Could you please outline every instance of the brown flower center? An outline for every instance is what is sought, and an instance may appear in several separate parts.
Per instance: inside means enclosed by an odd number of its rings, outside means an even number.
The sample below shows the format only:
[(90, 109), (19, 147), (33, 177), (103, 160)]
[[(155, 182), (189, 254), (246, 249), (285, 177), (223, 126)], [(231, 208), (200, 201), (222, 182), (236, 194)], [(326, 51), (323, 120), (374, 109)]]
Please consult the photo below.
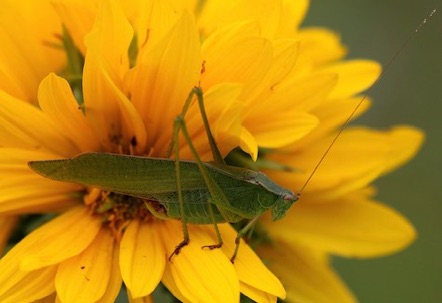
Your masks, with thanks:
[[(155, 205), (155, 203), (142, 199), (115, 193), (98, 189), (99, 188), (89, 188), (83, 198), (85, 205), (89, 207), (92, 215), (101, 217), (103, 224), (108, 226), (117, 241), (119, 241), (125, 229), (130, 222), (132, 220), (137, 218), (145, 222), (156, 219), (149, 210), (151, 207), (156, 208), (160, 207)], [(150, 205), (149, 209), (145, 206)]]

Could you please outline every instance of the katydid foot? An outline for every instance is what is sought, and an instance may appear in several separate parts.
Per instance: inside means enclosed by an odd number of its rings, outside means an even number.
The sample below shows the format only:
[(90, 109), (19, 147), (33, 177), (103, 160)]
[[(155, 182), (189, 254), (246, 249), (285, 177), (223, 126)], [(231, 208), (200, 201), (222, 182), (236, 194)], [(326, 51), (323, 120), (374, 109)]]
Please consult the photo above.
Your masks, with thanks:
[(223, 243), (217, 243), (219, 244), (205, 245), (201, 247), (203, 250), (205, 249), (214, 250), (212, 249), (217, 249), (222, 247)]
[(169, 262), (172, 262), (172, 258), (174, 255), (178, 255), (183, 247), (187, 246), (189, 243), (189, 239), (185, 239), (177, 245), (172, 253), (168, 258)]

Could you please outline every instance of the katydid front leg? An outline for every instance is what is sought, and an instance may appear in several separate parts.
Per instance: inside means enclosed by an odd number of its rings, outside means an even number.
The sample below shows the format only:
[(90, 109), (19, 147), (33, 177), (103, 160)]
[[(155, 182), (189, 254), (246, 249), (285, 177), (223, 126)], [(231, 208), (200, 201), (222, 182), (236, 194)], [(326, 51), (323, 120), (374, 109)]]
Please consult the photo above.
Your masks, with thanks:
[(235, 248), (234, 253), (231, 258), (230, 260), (233, 264), (237, 256), (239, 249), (240, 241), (249, 230), (255, 225), (257, 221), (261, 216), (262, 215), (260, 215), (253, 218), (242, 228), (238, 231), (237, 236), (235, 240)]

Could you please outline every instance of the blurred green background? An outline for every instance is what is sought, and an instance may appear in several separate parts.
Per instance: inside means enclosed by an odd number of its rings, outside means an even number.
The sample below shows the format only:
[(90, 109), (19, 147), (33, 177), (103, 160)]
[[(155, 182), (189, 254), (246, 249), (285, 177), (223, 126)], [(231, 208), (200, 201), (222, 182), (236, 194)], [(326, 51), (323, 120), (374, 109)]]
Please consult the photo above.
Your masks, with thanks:
[(438, 0), (379, 0), (361, 1), (339, 0), (312, 0), (311, 7), (305, 25), (319, 25), (328, 27), (340, 33), (344, 44), (349, 46), (349, 58), (370, 58), (381, 62), (384, 66), (423, 19), (435, 8), (440, 9), (418, 33), (394, 63), (380, 83), (369, 93), (374, 99), (374, 103), (370, 111), (365, 115), (358, 122), (381, 128), (396, 124), (408, 124), (417, 126), (426, 132), (427, 138), (422, 150), (412, 162), (376, 182), (379, 190), (378, 199), (395, 208), (411, 220), (419, 233), (417, 241), (406, 250), (395, 255), (376, 259), (360, 260), (336, 259), (334, 263), (343, 278), (362, 302), (442, 302), (442, 158), (442, 2)]

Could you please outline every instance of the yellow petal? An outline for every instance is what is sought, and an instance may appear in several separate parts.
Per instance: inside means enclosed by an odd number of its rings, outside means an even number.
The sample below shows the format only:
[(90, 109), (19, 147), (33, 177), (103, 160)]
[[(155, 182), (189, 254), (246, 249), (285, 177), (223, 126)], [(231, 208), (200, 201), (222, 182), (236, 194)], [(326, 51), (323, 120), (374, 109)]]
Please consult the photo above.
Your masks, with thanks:
[(108, 230), (102, 229), (91, 244), (80, 254), (62, 262), (59, 266), (55, 279), (55, 283), (58, 296), (62, 302), (96, 302), (102, 298), (109, 284), (111, 271), (114, 241), (114, 239)]
[(383, 171), (383, 174), (386, 174), (407, 162), (414, 157), (420, 148), (423, 143), (425, 134), (420, 130), (410, 126), (396, 126), (393, 132), (389, 133), (390, 148), (391, 147), (386, 166)]
[(91, 129), (86, 120), (82, 111), (74, 97), (71, 88), (66, 80), (51, 73), (40, 83), (38, 94), (39, 104), (42, 110), (57, 124), (60, 129), (63, 129), (64, 133), (75, 142), (77, 149), (72, 151), (72, 156), (82, 151), (91, 151), (98, 150), (99, 146), (98, 145), (99, 141)]
[(0, 154), (0, 213), (5, 214), (18, 214), (30, 212), (32, 213), (46, 211), (64, 211), (78, 203), (71, 197), (72, 193), (81, 189), (78, 185), (66, 183), (58, 183), (58, 186), (54, 186), (54, 181), (43, 178), (30, 170), (27, 164), (29, 160), (35, 160), (56, 159), (60, 157), (49, 152), (3, 147)]
[[(5, 298), (11, 296), (28, 296), (35, 299), (43, 298), (54, 292), (54, 286), (53, 282), (57, 266), (47, 266), (34, 271), (24, 271), (19, 267), (28, 255), (28, 252), (33, 249), (36, 244), (50, 244), (53, 238), (60, 235), (61, 230), (66, 230), (77, 221), (81, 220), (81, 216), (85, 216), (84, 208), (78, 208), (70, 211), (49, 222), (37, 229), (27, 236), (12, 248), (0, 261), (0, 301), (4, 302)], [(53, 254), (58, 255), (72, 255), (72, 250), (68, 250), (66, 253), (57, 246)], [(29, 302), (34, 300), (13, 300), (11, 302)], [(18, 290), (23, 288), (23, 293)]]
[(332, 62), (341, 58), (347, 53), (346, 48), (340, 44), (340, 37), (334, 32), (327, 29), (315, 27), (309, 27), (307, 28), (303, 28), (296, 34), (295, 38), (300, 40), (302, 52), (300, 54), (299, 62), (301, 66), (305, 64), (321, 65), (328, 62)]
[(285, 219), (279, 222), (270, 223), (268, 229), (275, 237), (283, 238), (285, 242), (295, 243), (302, 243), (307, 246), (330, 253), (348, 257), (372, 257), (389, 254), (400, 250), (409, 245), (416, 238), (416, 232), (407, 219), (394, 210), (386, 206), (370, 200), (363, 194), (353, 194), (346, 197), (342, 197), (337, 200), (326, 201), (326, 203), (317, 198), (312, 202), (313, 197), (307, 197), (300, 203), (294, 206)]
[(219, 120), (215, 128), (215, 138), (216, 142), (222, 142), (222, 144), (219, 148), (221, 153), (221, 155), (225, 156), (233, 149), (240, 145), (240, 138), (242, 130), (242, 116), (244, 105), (242, 102), (238, 101), (232, 103), (230, 107), (225, 107), (219, 116)]
[(32, 149), (39, 148), (50, 150), (57, 154), (69, 156), (73, 150), (77, 150), (71, 139), (65, 135), (49, 117), (40, 110), (33, 106), (9, 95), (0, 90), (0, 101), (2, 105), (0, 108), (0, 132), (2, 135), (0, 145), (4, 146), (13, 147), (28, 148)]
[(246, 116), (244, 123), (250, 133), (252, 133), (260, 146), (273, 148), (285, 146), (299, 140), (318, 126), (322, 127), (322, 122), (318, 125), (318, 119), (305, 111), (310, 110), (322, 102), (327, 96), (336, 83), (336, 76), (328, 74), (324, 74), (313, 77), (308, 77), (300, 79), (290, 79), (275, 86), (268, 97), (261, 100), (257, 100), (250, 106), (245, 114)]
[(115, 303), (116, 299), (120, 292), (122, 284), (122, 278), (119, 264), (120, 260), (119, 253), (119, 249), (113, 249), (112, 263), (111, 265), (110, 279), (105, 293), (101, 299), (100, 298), (100, 303)]
[[(416, 152), (422, 141), (422, 134), (414, 129), (400, 127), (387, 131), (376, 131), (364, 128), (350, 128), (343, 132), (315, 174), (306, 188), (307, 191), (328, 191), (328, 195), (338, 196), (364, 187), (384, 172), (408, 159)], [(296, 153), (275, 156), (275, 159), (300, 170), (295, 173), (287, 173), (281, 172), (275, 173), (269, 172), (270, 176), (278, 183), (290, 188), (299, 190), (306, 181), (312, 170), (317, 164), (334, 137), (334, 135), (330, 135), (328, 139), (317, 140)], [(402, 151), (405, 147), (408, 151)]]
[(71, 0), (67, 1), (61, 0), (52, 0), (51, 3), (53, 5), (64, 25), (67, 29), (73, 40), (77, 48), (84, 54), (86, 53), (86, 48), (84, 41), (85, 36), (90, 32), (93, 27), (94, 21), (99, 8), (99, 1), (91, 1)]
[[(121, 1), (120, 5), (136, 31), (140, 48), (145, 43), (148, 38), (150, 42), (157, 41), (158, 37), (161, 37), (165, 34), (161, 30), (167, 31), (171, 28), (170, 23), (174, 24), (178, 16), (176, 4), (167, 0), (143, 1)], [(75, 44), (81, 51), (84, 55), (86, 52), (86, 46), (84, 43), (84, 39), (94, 26), (94, 21), (100, 7), (100, 1), (92, 0), (94, 1), (71, 0), (67, 1), (63, 0), (51, 0), (53, 5), (73, 39)], [(161, 21), (161, 26), (159, 29), (154, 25)], [(149, 30), (155, 28), (154, 32)]]
[[(279, 111), (279, 112), (295, 108), (299, 111), (307, 111), (313, 109), (326, 99), (337, 82), (337, 76), (334, 74), (314, 74), (316, 75), (299, 78), (291, 78), (277, 85), (273, 88), (272, 93), (266, 103), (276, 106), (275, 111)], [(265, 110), (260, 112), (265, 113)]]
[(10, 215), (27, 213), (46, 212), (58, 212), (67, 210), (78, 205), (79, 201), (69, 196), (73, 191), (73, 187), (54, 186), (54, 182), (51, 182), (38, 176), (24, 176), (18, 175), (7, 179), (0, 180), (0, 212), (4, 215)]
[(253, 125), (249, 124), (250, 128), (249, 130), (254, 136), (259, 146), (270, 148), (276, 148), (285, 146), (305, 136), (316, 127), (319, 123), (318, 119), (314, 116), (309, 114), (303, 113), (282, 112), (275, 116), (270, 114), (268, 119), (263, 119)]
[[(295, 1), (276, 1), (262, 0), (251, 3), (247, 1), (214, 1), (206, 2), (200, 15), (199, 23), (203, 31), (206, 35), (223, 26), (230, 23), (234, 23), (238, 21), (255, 19), (264, 30), (264, 36), (271, 38), (284, 38), (291, 37), (296, 29), (302, 21), (307, 11), (309, 1), (305, 0)], [(193, 8), (195, 5), (189, 7)]]
[[(242, 242), (239, 247), (239, 252), (234, 263), (235, 270), (237, 271), (238, 277), (241, 282), (249, 286), (248, 290), (251, 292), (251, 287), (274, 296), (284, 299), (286, 295), (285, 290), (278, 278), (270, 271), (266, 267), (252, 249), (243, 241)], [(224, 241), (222, 249), (226, 256), (233, 256), (235, 248), (235, 242), (236, 232), (229, 224), (219, 225)], [(213, 239), (215, 239), (215, 234), (211, 231)]]
[(272, 303), (276, 303), (278, 298), (279, 297), (271, 295), (266, 292), (260, 290), (241, 282), (240, 285), (240, 289), (243, 294), (254, 301), (255, 302)]
[[(7, 183), (2, 181), (0, 187), (2, 190), (0, 192), (0, 213), (7, 215), (13, 215), (26, 213), (55, 212), (65, 211), (78, 205), (78, 201), (68, 196), (67, 193), (71, 193), (74, 191), (64, 188), (58, 189), (54, 188), (54, 182), (50, 183), (41, 178), (30, 178), (26, 179), (22, 178), (16, 178)], [(17, 187), (18, 182), (26, 182), (30, 184), (33, 181), (32, 186), (27, 186), (23, 184)], [(49, 185), (53, 186), (46, 189), (48, 190), (42, 190), (42, 188)], [(13, 185), (8, 187), (8, 184), (12, 184)], [(40, 182), (41, 179), (45, 182)]]
[[(86, 117), (90, 117), (89, 122), (95, 122), (97, 118), (95, 114), (103, 118), (102, 123), (109, 123), (107, 131), (112, 133), (108, 136), (122, 136), (117, 139), (127, 145), (130, 142), (136, 142), (133, 152), (138, 153), (144, 151), (146, 140), (145, 128), (141, 118), (134, 107), (122, 91), (123, 87), (122, 79), (128, 70), (129, 66), (127, 52), (131, 40), (133, 35), (133, 30), (118, 4), (114, 1), (109, 1), (101, 8), (101, 12), (95, 25), (94, 30), (87, 38), (88, 52), (88, 58), (91, 65), (85, 64), (85, 102), (93, 100), (94, 104), (90, 107), (86, 103)], [(105, 112), (111, 112), (110, 118), (106, 121), (106, 117), (102, 117), (101, 113), (95, 113), (94, 107), (102, 108)], [(87, 85), (89, 80), (88, 76), (99, 82), (91, 86)], [(111, 48), (116, 51), (109, 53), (108, 49), (109, 45), (113, 45)], [(97, 85), (102, 87), (97, 90), (101, 93), (96, 94)], [(99, 130), (104, 125), (97, 125)], [(93, 95), (86, 96), (89, 92)]]
[(379, 63), (367, 60), (352, 60), (341, 63), (337, 63), (322, 69), (321, 72), (330, 73), (336, 73), (338, 76), (338, 80), (337, 84), (331, 93), (329, 98), (343, 98), (350, 97), (370, 87), (374, 83), (381, 73), (381, 67)]
[(146, 129), (141, 117), (133, 105), (111, 78), (108, 71), (106, 71), (104, 66), (100, 66), (100, 71), (103, 76), (105, 82), (113, 93), (121, 115), (123, 138), (126, 138), (127, 142), (131, 142), (134, 147), (133, 153), (138, 154), (144, 152), (146, 143)]
[(57, 300), (56, 294), (55, 292), (50, 295), (41, 299), (39, 299), (32, 302), (34, 303), (59, 303), (59, 300)]
[(62, 30), (61, 23), (55, 12), (51, 6), (49, 1), (34, 1), (30, 0), (24, 1), (6, 0), (2, 1), (0, 13), (0, 41), (2, 41), (2, 46), (0, 50), (0, 89), (16, 97), (29, 102), (35, 102), (37, 90), (40, 80), (50, 72), (60, 71), (65, 64), (65, 53), (57, 46), (61, 46), (61, 42), (58, 38)]
[[(313, 97), (312, 101), (315, 107), (312, 109), (312, 113), (322, 122), (307, 136), (298, 141), (287, 149), (294, 149), (299, 150), (308, 149), (310, 144), (315, 144), (315, 142), (325, 140), (324, 137), (329, 136), (331, 130), (341, 127), (358, 105), (362, 98), (358, 96), (357, 97), (340, 99), (323, 99), (319, 100)], [(362, 102), (354, 114), (351, 120), (353, 120), (365, 112), (371, 105), (371, 100), (367, 97)], [(332, 143), (330, 138), (329, 138), (328, 144)], [(317, 96), (320, 97), (321, 93)], [(319, 101), (321, 102), (314, 102)]]
[(253, 161), (256, 161), (258, 156), (258, 145), (254, 137), (244, 126), (241, 131), (241, 137), (240, 146), (243, 151), (249, 154)]
[(192, 302), (184, 296), (175, 282), (171, 271), (169, 267), (167, 266), (166, 265), (165, 271), (163, 275), (162, 283), (165, 285), (172, 295), (176, 298), (181, 302)]
[(266, 77), (266, 81), (268, 81), (270, 89), (273, 89), (275, 85), (279, 84), (295, 66), (299, 53), (300, 45), (300, 41), (293, 39), (280, 39), (273, 42), (273, 52), (274, 56), (271, 69), (270, 70)]
[(204, 43), (202, 51), (202, 58), (205, 63), (205, 69), (201, 76), (201, 87), (208, 88), (217, 83), (224, 82), (236, 82), (245, 84), (242, 96), (247, 97), (263, 80), (270, 69), (272, 63), (273, 55), (272, 45), (270, 41), (264, 38), (247, 34), (254, 28), (252, 23), (242, 23), (240, 24), (226, 28), (211, 36)]
[[(110, 148), (114, 147), (115, 142), (112, 142), (112, 138), (124, 139), (130, 142), (131, 138), (124, 138), (125, 134), (122, 129), (122, 124), (118, 102), (115, 93), (109, 85), (109, 82), (114, 83), (121, 88), (123, 77), (129, 68), (128, 50), (133, 34), (132, 28), (116, 1), (104, 1), (94, 25), (94, 29), (86, 38), (86, 43), (88, 50), (86, 55), (83, 76), (83, 85), (85, 112), (86, 118), (97, 134), (102, 140), (105, 147)], [(112, 81), (105, 78), (109, 77)]]
[(28, 169), (27, 164), (30, 159), (35, 160), (40, 160), (55, 159), (60, 158), (60, 156), (45, 150), (32, 150), (16, 148), (4, 147), (2, 146), (0, 157), (0, 163), (1, 167), (0, 174), (7, 170), (7, 174), (3, 175), (6, 177), (7, 175), (12, 176), (14, 172), (16, 173), (20, 171), (26, 166), (26, 172), (29, 173), (31, 169)]
[(156, 223), (153, 222), (144, 224), (137, 220), (133, 220), (127, 228), (120, 243), (120, 264), (121, 272), (124, 282), (131, 294), (131, 298), (137, 298), (144, 297), (152, 293), (159, 283), (163, 274), (166, 261), (164, 248), (162, 244)]
[(147, 296), (140, 298), (133, 299), (130, 295), (130, 291), (128, 291), (129, 293), (128, 300), (129, 298), (129, 303), (153, 303), (153, 297), (151, 296)]
[(139, 56), (137, 62), (145, 62), (145, 60), (151, 60), (147, 57), (143, 57), (149, 52), (147, 50), (153, 47), (163, 39), (176, 24), (182, 13), (182, 9), (179, 8), (177, 1), (163, 0), (155, 0), (147, 1), (140, 0), (136, 1), (122, 1), (122, 5), (125, 9), (130, 19), (136, 33), (139, 50)]
[(54, 278), (57, 270), (57, 266), (51, 266), (29, 272), (25, 272), (19, 271), (18, 275), (11, 276), (10, 279), (17, 282), (10, 288), (6, 288), (5, 285), (0, 286), (0, 301), (5, 303), (26, 302), (34, 302), (34, 300), (40, 299), (46, 297), (54, 292), (55, 288), (54, 282)]
[(277, 34), (281, 23), (282, 5), (282, 1), (258, 0), (252, 2), (246, 1), (224, 0), (226, 1), (209, 1), (205, 4), (201, 13), (199, 23), (203, 30), (203, 32), (207, 34), (226, 24), (244, 20), (257, 20), (262, 28), (264, 36), (271, 38)]
[(146, 126), (147, 146), (153, 147), (154, 151), (164, 156), (171, 138), (174, 118), (180, 113), (189, 93), (198, 82), (201, 68), (200, 45), (198, 34), (194, 21), (189, 13), (184, 12), (179, 20), (166, 36), (153, 47), (144, 49), (148, 54), (141, 54), (136, 66), (126, 77), (126, 82), (131, 94), (131, 100), (141, 116)]
[(300, 25), (304, 18), (307, 13), (309, 5), (309, 0), (288, 1), (284, 0), (283, 5), (282, 11), (283, 17), (280, 19), (283, 21), (278, 32), (280, 37), (290, 37), (293, 35), (293, 31), (297, 29)]
[(251, 92), (244, 98), (247, 105), (254, 109), (260, 105), (258, 102), (263, 103), (262, 101), (266, 101), (265, 103), (269, 103), (268, 98), (275, 94), (274, 90), (286, 77), (293, 68), (295, 66), (299, 51), (299, 41), (292, 39), (280, 39), (272, 42), (273, 51), (273, 58), (271, 67), (265, 76), (261, 81), (260, 85), (256, 87), (255, 91)]
[(259, 253), (266, 260), (268, 260), (270, 268), (275, 272), (284, 284), (287, 290), (287, 297), (286, 302), (310, 302), (333, 303), (337, 302), (344, 303), (356, 302), (356, 300), (350, 291), (339, 278), (322, 256), (318, 256), (317, 252), (313, 251), (307, 247), (292, 245), (286, 245), (280, 242), (277, 247), (269, 247), (260, 249)]
[[(216, 142), (220, 142), (219, 146), (222, 155), (226, 155), (234, 148), (239, 146), (243, 109), (244, 105), (238, 99), (242, 91), (242, 85), (229, 83), (224, 83), (211, 87), (208, 91), (204, 93), (204, 105), (212, 133)], [(213, 158), (208, 141), (206, 131), (203, 124), (199, 107), (198, 102), (194, 102), (186, 114), (186, 125), (193, 143), (203, 161), (211, 161)], [(185, 139), (180, 137), (180, 156), (185, 159), (190, 159), (194, 158)]]
[[(170, 284), (175, 284), (176, 288), (171, 285), (171, 290), (178, 289), (181, 295), (180, 300), (183, 296), (185, 302), (196, 302), (200, 301), (211, 302), (239, 302), (239, 282), (235, 270), (228, 257), (219, 249), (208, 250), (206, 249), (201, 249), (202, 246), (216, 243), (216, 240), (209, 236), (208, 230), (214, 227), (199, 225), (188, 225), (190, 236), (190, 242), (187, 246), (183, 247), (179, 254), (172, 257), (171, 262), (167, 262), (165, 275), (163, 281), (168, 288)], [(167, 256), (171, 255), (175, 248), (182, 240), (182, 227), (180, 222), (168, 221), (161, 225), (161, 233), (167, 252)]]
[[(21, 245), (26, 246), (26, 255), (22, 257), (20, 264), (21, 270), (32, 270), (58, 263), (82, 252), (92, 241), (96, 236), (100, 229), (101, 225), (99, 219), (91, 217), (88, 210), (80, 207), (64, 214), (49, 222), (36, 230), (26, 237), (27, 241), (22, 240)], [(64, 233), (60, 234), (61, 230)]]

